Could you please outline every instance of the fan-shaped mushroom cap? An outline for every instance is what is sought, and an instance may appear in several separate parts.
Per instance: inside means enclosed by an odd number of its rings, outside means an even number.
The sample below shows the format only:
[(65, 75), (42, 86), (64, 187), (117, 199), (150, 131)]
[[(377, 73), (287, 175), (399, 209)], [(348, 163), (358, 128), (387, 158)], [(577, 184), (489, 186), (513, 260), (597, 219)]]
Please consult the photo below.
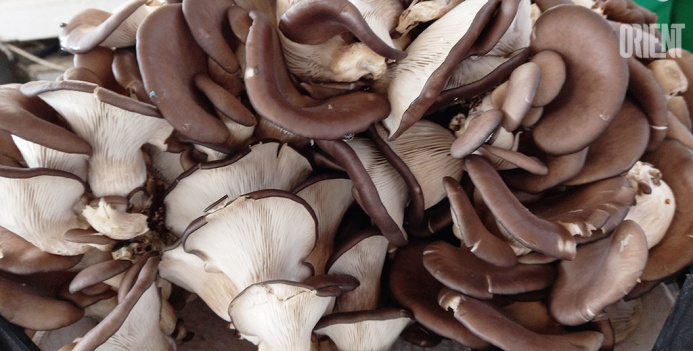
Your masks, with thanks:
[[(144, 84), (151, 100), (157, 107), (161, 113), (179, 132), (195, 141), (208, 145), (224, 145), (229, 137), (228, 131), (220, 120), (211, 113), (211, 108), (200, 92), (194, 89), (193, 78), (198, 75), (207, 75), (207, 58), (204, 52), (196, 43), (183, 15), (182, 5), (166, 5), (146, 19), (142, 24), (142, 29), (138, 31), (137, 46), (137, 53)], [(185, 45), (186, 50), (181, 53), (179, 45)], [(225, 96), (230, 100), (236, 98), (229, 93)]]
[(412, 316), (406, 310), (394, 309), (379, 309), (381, 310), (334, 313), (322, 318), (315, 327), (314, 333), (328, 336), (336, 345), (338, 350), (370, 350), (377, 351), (390, 349), (404, 328), (413, 322)]
[(631, 207), (624, 220), (632, 220), (641, 226), (647, 238), (648, 248), (651, 248), (659, 243), (664, 237), (672, 221), (675, 212), (676, 202), (674, 195), (671, 189), (662, 179), (661, 172), (653, 167), (649, 164), (638, 161), (627, 174), (627, 177), (630, 182), (632, 187), (636, 189), (635, 204)]
[(290, 146), (274, 142), (268, 142), (254, 145), (223, 161), (199, 164), (180, 176), (168, 189), (164, 202), (167, 211), (166, 226), (174, 233), (179, 236), (183, 233), (186, 227), (196, 218), (204, 214), (205, 209), (224, 196), (234, 199), (242, 194), (265, 189), (274, 189), (291, 190), (298, 186), (308, 175), (312, 170), (310, 163), (300, 154)]
[(547, 167), (548, 173), (544, 175), (533, 174), (521, 169), (510, 170), (503, 173), (503, 179), (507, 184), (515, 189), (532, 193), (539, 193), (554, 187), (571, 179), (577, 175), (583, 167), (588, 153), (588, 147), (575, 153), (558, 156), (547, 155), (542, 153), (539, 158)]
[[(602, 17), (588, 9), (578, 6), (557, 6), (545, 11), (536, 22), (532, 36), (531, 47), (533, 51), (552, 50), (560, 54), (565, 62), (568, 78), (560, 94), (545, 108), (541, 119), (533, 129), (533, 138), (539, 148), (545, 152), (554, 155), (573, 153), (584, 148), (598, 137), (608, 126), (618, 112), (625, 96), (628, 78), (628, 66), (626, 60), (619, 55), (619, 41), (617, 33)], [(590, 28), (579, 35), (572, 31), (572, 26), (566, 26), (567, 21), (578, 27)], [(592, 57), (596, 60), (585, 60), (584, 57)]]
[(618, 176), (610, 178), (573, 188), (552, 199), (548, 199), (528, 205), (531, 211), (540, 217), (559, 224), (563, 226), (580, 241), (591, 241), (601, 238), (609, 233), (623, 220), (631, 206), (634, 204), (636, 191), (630, 185), (627, 179), (623, 176)]
[(163, 252), (162, 258), (159, 268), (159, 273), (162, 278), (187, 290), (196, 294), (206, 303), (209, 308), (221, 318), (227, 321), (231, 321), (228, 312), (228, 306), (239, 291), (230, 279), (223, 273), (205, 271), (205, 262), (194, 254), (186, 253), (180, 243), (173, 248), (169, 248)]
[(376, 228), (370, 228), (349, 238), (338, 247), (327, 263), (326, 268), (328, 274), (347, 274), (355, 277), (360, 283), (358, 287), (352, 291), (343, 293), (336, 301), (335, 312), (344, 312), (370, 310), (377, 308), (378, 300), (380, 293), (380, 280), (389, 242)]
[(0, 166), (0, 193), (5, 194), (7, 200), (0, 202), (0, 225), (23, 238), (45, 252), (61, 255), (71, 256), (82, 254), (89, 249), (89, 245), (72, 243), (63, 240), (63, 234), (71, 229), (78, 228), (84, 229), (88, 226), (76, 216), (73, 208), (79, 201), (85, 190), (85, 185), (78, 177), (66, 172), (41, 168), (27, 169), (19, 169)]
[(66, 256), (56, 255), (45, 252), (19, 236), (0, 226), (0, 271), (21, 275), (54, 271), (59, 271), (66, 270), (74, 266), (81, 260), (82, 256)]
[(608, 305), (615, 302), (624, 296), (634, 287), (644, 268), (647, 261), (647, 241), (642, 229), (633, 221), (624, 221), (615, 230), (611, 237), (606, 239), (580, 246), (576, 257), (571, 261), (560, 261), (558, 278), (553, 287), (550, 298), (550, 307), (551, 315), (560, 323), (566, 325), (577, 325), (590, 321)]
[(318, 235), (315, 248), (306, 260), (313, 266), (316, 275), (324, 274), (325, 269), (325, 265), (333, 251), (335, 234), (340, 223), (347, 210), (354, 200), (352, 193), (353, 184), (349, 179), (333, 175), (321, 176), (310, 179), (296, 190), (296, 194), (305, 200), (316, 213), (318, 225)]
[(138, 63), (135, 51), (130, 49), (117, 49), (114, 53), (114, 57), (112, 67), (112, 71), (115, 79), (125, 90), (127, 95), (140, 101), (146, 103), (151, 103), (143, 82)]
[(229, 307), (229, 312), (233, 324), (242, 337), (258, 345), (260, 351), (301, 350), (309, 350), (311, 343), (311, 333), (314, 327), (341, 290), (336, 286), (330, 286), (319, 288), (288, 281), (268, 281), (251, 285), (241, 292), (232, 302)]
[(488, 304), (450, 290), (442, 290), (438, 301), (444, 308), (453, 310), (455, 318), (483, 339), (496, 346), (508, 351), (521, 350), (558, 350), (585, 351), (589, 350), (596, 351), (602, 344), (604, 338), (602, 334), (597, 332), (578, 332), (561, 335), (541, 335), (527, 329), (508, 318)]
[(64, 25), (59, 36), (62, 49), (73, 53), (84, 53), (97, 46), (114, 47), (123, 47), (135, 45), (135, 36), (141, 22), (158, 7), (147, 6), (145, 0), (132, 0), (121, 5), (111, 13), (96, 9), (88, 9), (81, 12), (71, 19), (69, 23)]
[(416, 321), (431, 331), (444, 337), (450, 338), (466, 346), (478, 349), (488, 348), (488, 343), (482, 340), (471, 332), (464, 326), (456, 321), (453, 315), (449, 313), (437, 304), (437, 295), (444, 286), (427, 272), (422, 263), (424, 248), (428, 245), (424, 242), (413, 242), (397, 250), (391, 271), (389, 285), (394, 298), (398, 303), (412, 312)]
[(462, 158), (470, 154), (479, 148), (484, 143), (488, 140), (497, 129), (503, 119), (503, 113), (501, 110), (492, 108), (481, 113), (468, 116), (465, 121), (462, 131), (450, 147), (451, 155), (456, 158)]
[(423, 263), (426, 268), (435, 278), (448, 287), (452, 289), (480, 299), (490, 299), (495, 294), (507, 295), (539, 290), (549, 287), (555, 279), (555, 269), (548, 265), (531, 265), (517, 264), (511, 267), (497, 267), (478, 258), (466, 248), (458, 248), (444, 242), (438, 241), (427, 245), (423, 253)]
[(131, 260), (111, 260), (98, 263), (88, 267), (82, 270), (74, 277), (70, 283), (69, 290), (70, 293), (76, 293), (90, 287), (109, 279), (128, 270), (133, 265)]
[(524, 245), (534, 250), (554, 257), (571, 259), (575, 254), (575, 241), (568, 231), (559, 224), (541, 219), (534, 215), (518, 201), (504, 183), (494, 168), (485, 160), (481, 156), (471, 155), (467, 157), (465, 165), (469, 175), (485, 202), (500, 224), (507, 232)]
[(110, 195), (126, 196), (134, 189), (144, 184), (146, 177), (146, 168), (140, 148), (147, 142), (161, 146), (174, 129), (159, 114), (155, 107), (120, 95), (92, 84), (72, 81), (54, 82), (38, 82), (25, 83), (21, 89), (24, 94), (32, 96), (37, 95), (62, 115), (68, 122), (75, 133), (90, 143), (94, 151), (89, 160), (89, 183), (94, 195), (98, 197)]
[(563, 184), (570, 185), (577, 185), (584, 184), (615, 176), (627, 171), (639, 160), (647, 147), (650, 136), (650, 128), (644, 114), (634, 103), (627, 99), (623, 104), (621, 110), (603, 134), (589, 146), (584, 166), (578, 175)]
[(226, 200), (199, 219), (190, 226), (183, 245), (186, 252), (193, 253), (205, 261), (205, 270), (212, 272), (224, 272), (240, 290), (255, 283), (275, 279), (301, 281), (313, 273), (311, 267), (303, 262), (315, 246), (317, 226), (315, 215), (305, 201), (293, 194), (278, 190), (265, 190), (244, 195), (232, 201)]
[(472, 204), (458, 181), (449, 177), (443, 179), (450, 203), (450, 208), (454, 225), (453, 232), (472, 253), (479, 258), (491, 264), (501, 267), (509, 267), (514, 265), (517, 261), (516, 255), (510, 246), (505, 242), (488, 231), (479, 218)]

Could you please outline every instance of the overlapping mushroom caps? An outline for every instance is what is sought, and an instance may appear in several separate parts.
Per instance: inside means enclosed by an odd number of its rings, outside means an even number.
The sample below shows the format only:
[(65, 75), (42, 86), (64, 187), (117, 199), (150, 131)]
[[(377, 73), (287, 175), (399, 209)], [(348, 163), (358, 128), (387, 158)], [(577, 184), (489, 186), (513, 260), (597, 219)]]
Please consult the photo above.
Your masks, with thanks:
[[(424, 328), (472, 348), (596, 349), (610, 331), (568, 333), (556, 324), (584, 325), (633, 288), (642, 291), (693, 261), (693, 256), (672, 251), (690, 246), (691, 222), (685, 212), (691, 182), (682, 172), (691, 162), (690, 102), (691, 56), (669, 51), (670, 60), (619, 56), (618, 27), (654, 22), (653, 16), (628, 1), (608, 1), (597, 12), (562, 1), (537, 1), (541, 10), (532, 10), (529, 0), (401, 1), (181, 1), (130, 1), (112, 14), (88, 10), (67, 24), (61, 37), (64, 48), (77, 53), (74, 66), (57, 81), (0, 87), (0, 182), (9, 198), (0, 216), (0, 288), (22, 290), (22, 297), (4, 302), (0, 313), (27, 328), (46, 329), (73, 323), (93, 301), (110, 312), (98, 313), (103, 321), (71, 347), (169, 350), (174, 321), (168, 301), (172, 284), (196, 294), (238, 333), (264, 349), (319, 349), (329, 335), (337, 349), (387, 349), (413, 317)], [(546, 330), (517, 317), (524, 308), (541, 310)], [(43, 306), (54, 315), (35, 325), (36, 306)], [(33, 278), (55, 275), (50, 284), (36, 285)], [(521, 306), (511, 300), (544, 300)]]

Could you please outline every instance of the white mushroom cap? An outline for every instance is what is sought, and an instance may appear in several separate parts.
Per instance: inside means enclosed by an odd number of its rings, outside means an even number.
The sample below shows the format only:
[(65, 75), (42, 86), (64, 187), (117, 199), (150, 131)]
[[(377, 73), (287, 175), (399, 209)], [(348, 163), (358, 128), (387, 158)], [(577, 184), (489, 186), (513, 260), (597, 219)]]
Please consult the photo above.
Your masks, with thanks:
[(88, 181), (95, 197), (100, 197), (109, 195), (126, 196), (134, 189), (143, 185), (146, 179), (146, 166), (140, 149), (147, 142), (159, 144), (171, 134), (173, 128), (167, 121), (160, 117), (154, 106), (135, 101), (89, 83), (78, 83), (70, 80), (62, 82), (31, 82), (22, 86), (22, 93), (33, 93), (35, 89), (40, 97), (64, 117), (74, 132), (92, 145), (93, 153), (89, 160), (89, 172)]
[(661, 173), (650, 164), (638, 161), (626, 175), (633, 188), (637, 190), (635, 198), (635, 205), (631, 207), (624, 220), (632, 220), (640, 225), (646, 235), (648, 248), (651, 248), (660, 242), (666, 233), (672, 221), (676, 207), (676, 203), (674, 195), (671, 189), (661, 178)]
[(162, 278), (185, 289), (198, 295), (207, 305), (213, 312), (226, 321), (230, 321), (230, 317), (228, 313), (228, 306), (239, 291), (228, 276), (223, 273), (207, 272), (204, 267), (205, 263), (200, 258), (193, 254), (187, 253), (183, 250), (183, 246), (179, 244), (175, 248), (164, 251), (159, 267), (159, 273)]
[(352, 291), (345, 292), (337, 298), (335, 311), (342, 312), (369, 310), (377, 308), (378, 300), (380, 293), (380, 280), (384, 262), (387, 254), (388, 240), (375, 229), (369, 229), (368, 233), (364, 232), (354, 238), (358, 242), (350, 244), (346, 251), (339, 253), (329, 261), (328, 274), (347, 274), (355, 277), (360, 283), (358, 287)]
[(335, 234), (342, 219), (348, 208), (354, 201), (352, 194), (353, 182), (346, 178), (327, 178), (315, 182), (298, 191), (296, 194), (305, 200), (315, 212), (318, 224), (318, 235), (316, 244), (314, 249), (306, 260), (314, 267), (316, 275), (324, 274), (325, 265), (333, 250)]
[(321, 290), (300, 284), (287, 281), (271, 281), (251, 285), (238, 295), (229, 306), (229, 313), (235, 327), (240, 333), (242, 337), (256, 343), (261, 351), (282, 351), (286, 350), (307, 351), (311, 349), (311, 333), (315, 325), (325, 312), (326, 308), (333, 302), (335, 293), (324, 294)]
[(164, 200), (166, 207), (166, 226), (174, 233), (180, 236), (188, 225), (196, 218), (204, 214), (205, 209), (220, 198), (224, 196), (234, 199), (242, 194), (263, 189), (274, 189), (291, 190), (303, 181), (312, 170), (311, 166), (305, 158), (291, 147), (274, 142), (255, 144), (250, 147), (250, 152), (245, 155), (238, 156), (220, 164), (203, 164), (181, 176), (170, 189)]
[(82, 210), (82, 214), (89, 224), (98, 232), (113, 239), (120, 240), (128, 240), (140, 235), (145, 234), (149, 229), (147, 221), (148, 219), (146, 215), (139, 213), (127, 213), (123, 210), (107, 202), (104, 198), (100, 198), (96, 207), (87, 204)]
[[(5, 167), (0, 178), (0, 193), (4, 195), (4, 200), (0, 202), (0, 225), (23, 238), (46, 252), (61, 255), (78, 255), (87, 251), (91, 247), (85, 244), (71, 243), (63, 240), (63, 234), (73, 228), (85, 229), (89, 226), (77, 217), (73, 208), (79, 201), (85, 190), (84, 184), (75, 176), (65, 172), (43, 169), (21, 170), (12, 170)], [(6, 172), (22, 173), (13, 175)]]
[(336, 345), (338, 350), (361, 350), (384, 351), (389, 350), (396, 341), (402, 331), (413, 322), (411, 315), (404, 310), (389, 310), (362, 311), (349, 313), (337, 313), (326, 316), (316, 326), (315, 333), (328, 336)]
[(432, 24), (415, 39), (406, 50), (408, 55), (405, 59), (397, 62), (387, 73), (392, 79), (388, 88), (388, 97), (391, 104), (391, 113), (383, 122), (392, 137), (399, 128), (403, 115), (417, 97), (422, 94), (425, 85), (429, 77), (444, 61), (452, 49), (467, 31), (471, 25), (477, 12), (486, 4), (487, 0), (466, 0), (448, 12)]
[[(463, 163), (459, 160), (451, 157), (450, 148), (456, 137), (446, 129), (437, 124), (427, 120), (419, 120), (397, 139), (387, 142), (393, 150), (409, 168), (419, 184), (424, 198), (424, 208), (428, 209), (446, 197), (446, 193), (443, 184), (442, 179), (447, 176), (459, 180), (463, 173)], [(382, 126), (377, 125), (378, 132), (382, 137), (386, 137), (386, 132)]]
[(205, 263), (205, 270), (209, 272), (224, 272), (240, 290), (256, 283), (269, 280), (282, 279), (297, 281), (302, 281), (313, 273), (310, 267), (303, 262), (315, 245), (316, 235), (316, 221), (313, 212), (303, 200), (292, 194), (277, 190), (268, 190), (248, 194), (226, 203), (219, 209), (202, 217), (190, 226), (183, 244), (185, 251), (199, 256)]
[(162, 307), (160, 295), (156, 284), (152, 283), (140, 298), (129, 313), (123, 324), (114, 335), (113, 335), (103, 344), (96, 348), (97, 351), (120, 351), (143, 350), (155, 350), (160, 351), (175, 350), (175, 343), (160, 330), (160, 316)]
[(47, 168), (60, 170), (72, 173), (80, 177), (83, 181), (87, 181), (89, 155), (87, 154), (62, 152), (27, 140), (12, 134), (12, 139), (22, 155), (28, 168)]

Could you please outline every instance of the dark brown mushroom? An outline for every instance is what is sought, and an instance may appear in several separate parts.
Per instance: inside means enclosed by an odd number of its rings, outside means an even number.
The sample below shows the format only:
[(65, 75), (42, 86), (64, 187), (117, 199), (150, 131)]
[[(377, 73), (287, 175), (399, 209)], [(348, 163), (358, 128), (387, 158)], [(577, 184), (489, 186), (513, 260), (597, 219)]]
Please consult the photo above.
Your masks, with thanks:
[[(568, 79), (557, 97), (545, 108), (541, 119), (534, 127), (532, 135), (535, 142), (542, 151), (552, 155), (560, 155), (572, 153), (583, 149), (603, 133), (617, 114), (625, 96), (629, 74), (627, 60), (619, 55), (619, 41), (617, 33), (603, 18), (589, 9), (579, 6), (572, 5), (553, 7), (542, 14), (535, 24), (530, 46), (534, 53), (544, 50), (552, 50), (559, 54), (565, 62)], [(572, 29), (574, 25), (590, 29), (577, 35)], [(590, 56), (593, 60), (584, 60)], [(572, 25), (566, 26), (569, 21)]]

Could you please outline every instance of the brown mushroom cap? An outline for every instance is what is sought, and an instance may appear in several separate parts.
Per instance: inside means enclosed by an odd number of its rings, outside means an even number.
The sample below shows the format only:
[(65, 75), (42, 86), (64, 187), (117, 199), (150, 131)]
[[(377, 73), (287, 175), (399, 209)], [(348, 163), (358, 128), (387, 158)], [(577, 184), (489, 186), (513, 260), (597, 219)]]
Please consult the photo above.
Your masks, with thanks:
[[(542, 14), (535, 24), (530, 46), (535, 53), (546, 49), (559, 53), (565, 62), (568, 78), (558, 97), (545, 107), (543, 116), (535, 126), (532, 134), (535, 142), (542, 151), (554, 155), (573, 153), (584, 148), (597, 138), (608, 126), (618, 112), (625, 96), (628, 78), (628, 61), (619, 55), (619, 41), (617, 33), (603, 18), (589, 9), (579, 6), (571, 5), (553, 7)], [(577, 35), (572, 26), (577, 26), (590, 29)], [(590, 56), (593, 60), (584, 60)], [(572, 22), (570, 27), (565, 25)]]
[(490, 109), (473, 118), (469, 123), (465, 129), (457, 138), (453, 143), (450, 150), (452, 156), (456, 158), (462, 158), (470, 154), (480, 147), (497, 129), (503, 119), (503, 112), (498, 109)]
[(437, 297), (439, 292), (444, 286), (425, 269), (422, 262), (424, 249), (428, 243), (422, 242), (413, 242), (408, 245), (398, 249), (391, 270), (389, 281), (389, 286), (395, 300), (413, 313), (415, 319), (426, 328), (444, 337), (450, 338), (466, 346), (478, 349), (488, 348), (488, 343), (482, 340), (456, 321), (453, 315), (440, 307), (437, 303)]
[(537, 251), (554, 257), (570, 259), (575, 256), (575, 240), (565, 228), (558, 224), (538, 218), (523, 206), (506, 186), (494, 168), (481, 156), (471, 155), (466, 158), (466, 168), (472, 181), (479, 191), (486, 204), (504, 229), (525, 246)]
[(352, 3), (346, 0), (335, 0), (327, 2), (318, 0), (303, 0), (293, 5), (284, 13), (279, 21), (278, 28), (288, 39), (301, 44), (317, 45), (345, 32), (350, 32), (361, 42), (377, 53), (389, 59), (400, 60), (406, 57), (406, 52), (392, 48), (380, 39), (372, 30), (357, 7)]
[(74, 294), (84, 289), (104, 281), (126, 271), (133, 265), (131, 260), (111, 260), (109, 261), (101, 262), (90, 266), (80, 271), (71, 282), (69, 288), (69, 292)]
[(509, 132), (513, 132), (521, 125), (522, 121), (532, 106), (540, 83), (542, 74), (539, 65), (533, 62), (528, 62), (517, 67), (509, 77), (507, 91), (501, 109), (504, 113), (504, 117), (502, 127)]
[[(64, 25), (59, 36), (61, 46), (63, 49), (72, 53), (84, 53), (103, 43), (109, 39), (113, 39), (112, 34), (119, 30), (126, 30), (122, 25), (139, 9), (145, 5), (146, 0), (132, 0), (122, 5), (112, 14), (108, 12), (96, 9), (88, 9), (81, 12), (72, 18), (69, 23)], [(107, 42), (108, 46), (116, 46), (111, 44), (119, 44), (118, 46), (129, 46), (134, 44), (134, 33), (136, 29), (130, 28), (132, 36), (131, 40), (126, 36), (121, 35), (113, 42)]]
[(584, 167), (575, 177), (565, 182), (564, 185), (577, 185), (584, 184), (615, 176), (627, 171), (639, 160), (647, 147), (651, 129), (650, 130), (645, 114), (628, 98), (624, 102), (620, 111), (614, 120), (603, 134), (589, 146)]
[(0, 273), (0, 314), (10, 322), (25, 328), (36, 330), (48, 330), (57, 329), (71, 324), (82, 318), (84, 311), (70, 302), (57, 300), (57, 290), (70, 277), (63, 274), (46, 273), (29, 276), (16, 276), (5, 273)]
[(566, 325), (579, 325), (591, 320), (602, 311), (604, 307), (622, 298), (634, 287), (644, 268), (647, 261), (647, 241), (644, 233), (640, 227), (634, 222), (626, 220), (617, 227), (611, 237), (603, 240), (580, 246), (574, 261), (562, 261), (559, 266), (559, 275), (550, 295), (550, 313), (560, 323)]
[(20, 84), (0, 85), (0, 129), (34, 143), (63, 152), (69, 153), (91, 155), (93, 149), (86, 141), (75, 134), (47, 120), (54, 112), (46, 103), (35, 97), (25, 97), (20, 90)]
[(620, 224), (635, 201), (636, 190), (632, 188), (625, 176), (617, 176), (573, 188), (551, 199), (547, 199), (528, 205), (531, 211), (540, 217), (556, 223), (560, 223), (574, 235), (577, 241), (582, 242), (597, 240), (607, 235)]
[[(202, 95), (193, 89), (192, 80), (195, 75), (207, 73), (207, 59), (205, 54), (195, 41), (185, 21), (181, 5), (167, 5), (156, 11), (145, 20), (138, 31), (137, 44), (137, 54), (144, 83), (152, 102), (157, 106), (161, 113), (178, 131), (196, 141), (217, 146), (225, 144), (229, 136), (228, 130), (220, 120), (210, 113), (209, 107), (204, 104)], [(183, 51), (180, 50), (181, 45), (187, 48)]]
[(665, 137), (668, 125), (667, 120), (667, 103), (664, 91), (657, 81), (653, 73), (645, 65), (638, 61), (635, 57), (628, 58), (629, 78), (628, 91), (639, 105), (647, 117), (651, 128), (649, 138), (648, 150), (654, 150)]
[(511, 267), (517, 262), (517, 258), (511, 247), (505, 242), (488, 231), (483, 224), (466, 194), (458, 181), (449, 177), (443, 179), (445, 187), (450, 203), (450, 210), (452, 213), (452, 219), (457, 230), (453, 229), (456, 236), (461, 239), (463, 244), (469, 248), (471, 252), (479, 258), (487, 262), (500, 267)]
[(553, 266), (547, 265), (531, 265), (517, 264), (511, 267), (497, 267), (478, 258), (467, 248), (458, 248), (441, 241), (437, 241), (427, 245), (423, 253), (423, 263), (427, 270), (438, 280), (449, 288), (480, 299), (491, 299), (494, 294), (507, 295), (539, 290), (549, 287), (554, 281), (556, 272)]
[(200, 1), (190, 0), (182, 1), (183, 7), (183, 14), (190, 30), (197, 43), (205, 52), (212, 59), (222, 68), (229, 73), (233, 73), (239, 70), (240, 66), (235, 54), (232, 50), (229, 40), (232, 36), (227, 15), (227, 11), (232, 7), (238, 7), (235, 1), (221, 0), (214, 1), (206, 0)]
[(584, 351), (589, 350), (596, 351), (602, 344), (604, 336), (597, 332), (578, 332), (561, 335), (542, 335), (529, 330), (505, 316), (489, 304), (450, 290), (443, 290), (438, 298), (441, 306), (454, 311), (455, 318), (481, 338), (496, 346), (508, 351), (533, 350), (557, 350)]
[(245, 84), (251, 103), (258, 113), (280, 127), (301, 136), (319, 139), (342, 139), (345, 135), (358, 133), (364, 131), (373, 123), (385, 118), (389, 112), (389, 104), (385, 98), (378, 94), (360, 91), (337, 96), (326, 100), (315, 101), (305, 96), (301, 96), (292, 82), (285, 67), (278, 37), (268, 18), (262, 13), (254, 11), (249, 14), (253, 20), (246, 44), (246, 61)]
[(560, 92), (566, 80), (566, 66), (560, 55), (554, 51), (548, 50), (543, 50), (535, 54), (530, 61), (535, 63), (539, 66), (542, 73), (532, 105), (536, 107), (542, 107), (553, 101)]
[(576, 176), (584, 166), (588, 152), (588, 148), (573, 153), (559, 156), (553, 156), (541, 153), (539, 158), (547, 167), (548, 173), (544, 175), (533, 174), (521, 169), (510, 170), (503, 173), (503, 178), (506, 183), (513, 188), (531, 193), (539, 193), (554, 187)]
[(0, 263), (0, 271), (21, 275), (54, 271), (60, 271), (69, 269), (79, 263), (82, 257), (81, 255), (75, 256), (66, 256), (56, 255), (45, 252), (17, 235), (0, 226), (0, 250), (1, 254)]

